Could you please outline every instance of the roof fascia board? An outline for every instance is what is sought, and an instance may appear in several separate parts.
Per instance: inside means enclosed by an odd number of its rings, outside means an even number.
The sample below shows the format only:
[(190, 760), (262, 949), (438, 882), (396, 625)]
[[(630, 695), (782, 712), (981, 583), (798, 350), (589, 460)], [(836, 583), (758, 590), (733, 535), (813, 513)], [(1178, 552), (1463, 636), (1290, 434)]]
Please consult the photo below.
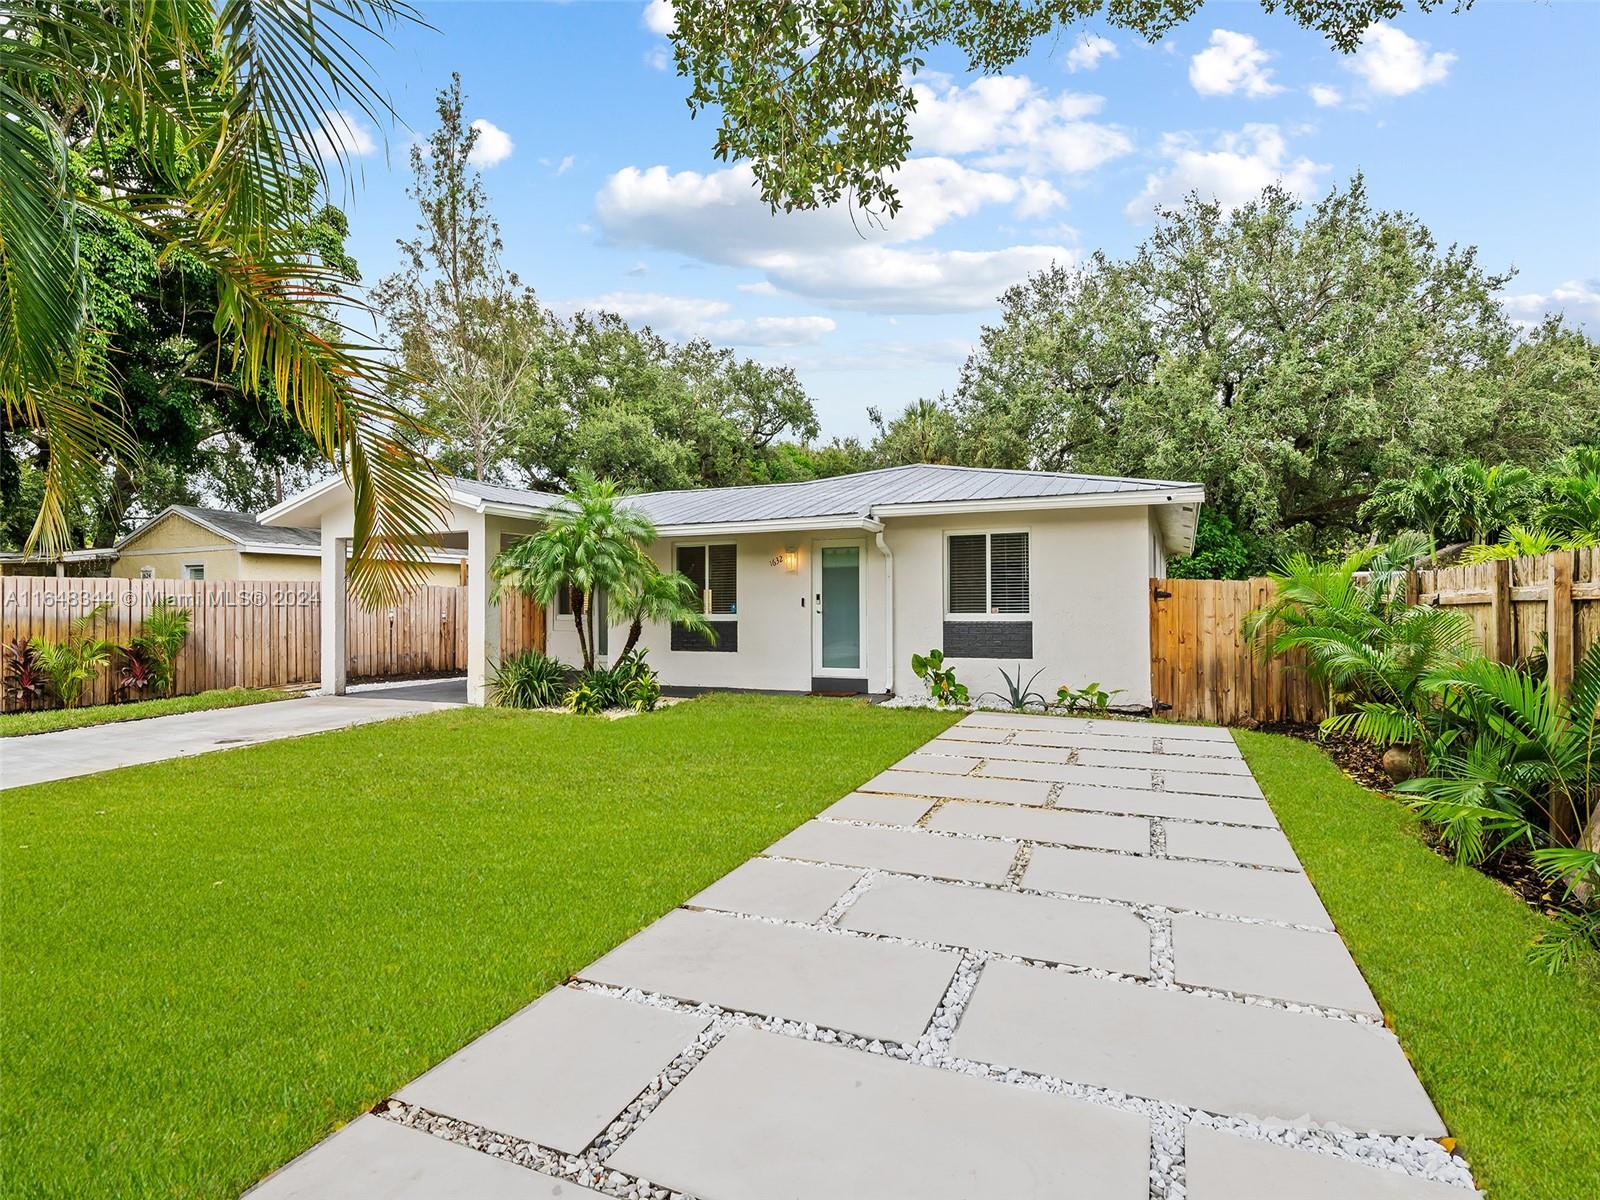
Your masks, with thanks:
[(857, 515), (838, 515), (837, 516), (806, 518), (783, 518), (760, 521), (742, 521), (662, 525), (657, 527), (657, 536), (663, 538), (678, 538), (770, 532), (803, 532), (816, 530), (857, 529), (875, 533), (882, 525), (869, 517)]
[(1161, 506), (1186, 502), (1199, 503), (1204, 499), (1204, 488), (1194, 487), (1165, 490), (1149, 489), (1134, 492), (999, 498), (957, 501), (876, 505), (870, 510), (873, 518), (885, 519), (927, 515), (931, 516), (1079, 508)]
[(302, 522), (285, 518), (303, 509), (312, 507), (337, 488), (345, 486), (343, 476), (335, 475), (257, 514), (257, 522), (264, 525), (304, 526)]

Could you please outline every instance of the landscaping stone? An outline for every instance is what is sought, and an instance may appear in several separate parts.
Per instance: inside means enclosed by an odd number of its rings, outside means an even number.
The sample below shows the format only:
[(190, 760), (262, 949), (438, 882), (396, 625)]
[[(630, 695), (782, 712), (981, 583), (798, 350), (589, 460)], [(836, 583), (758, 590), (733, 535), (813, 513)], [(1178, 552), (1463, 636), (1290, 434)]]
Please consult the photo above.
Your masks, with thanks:
[(955, 885), (898, 878), (881, 878), (865, 891), (844, 914), (839, 924), (848, 928), (1059, 963), (1090, 967), (1139, 976), (1149, 975), (1149, 928), (1134, 913), (1117, 907)]
[(1298, 869), (1300, 864), (1287, 838), (1279, 830), (1262, 828), (1240, 828), (1227, 826), (1198, 824), (1180, 821), (1169, 821), (1166, 826), (1167, 852), (1174, 857), (1204, 859)]
[(950, 879), (999, 884), (1005, 880), (1017, 849), (1009, 843), (945, 837), (919, 830), (877, 829), (812, 821), (803, 825), (765, 851), (769, 855), (855, 867), (872, 868)]
[(245, 1193), (252, 1200), (517, 1200), (570, 1200), (602, 1194), (368, 1114), (360, 1117)]
[(1026, 887), (1042, 891), (1059, 892), (1329, 929), (1332, 924), (1309, 881), (1302, 874), (1256, 870), (1244, 867), (1167, 860), (1053, 847), (1035, 848), (1022, 882)]
[(1109, 787), (1125, 789), (1151, 789), (1153, 785), (1152, 770), (1085, 766), (1074, 764), (1055, 764), (995, 759), (987, 761), (975, 774), (979, 777), (991, 776), (1077, 785)]
[(1141, 853), (1147, 853), (1149, 846), (1149, 821), (1142, 817), (1059, 811), (1053, 809), (950, 802), (941, 807), (928, 822), (927, 829), (1021, 839)]
[(1470, 1200), (1476, 1193), (1444, 1183), (1415, 1178), (1385, 1168), (1365, 1165), (1329, 1155), (1293, 1149), (1192, 1125), (1186, 1135), (1187, 1200), (1451, 1200)]
[(574, 989), (556, 989), (453, 1055), (397, 1093), (397, 1099), (568, 1153), (580, 1153), (685, 1045), (689, 1044), (710, 1022), (704, 1017), (638, 1005)]
[(791, 921), (812, 922), (819, 920), (839, 897), (861, 878), (862, 871), (835, 867), (757, 858), (745, 863), (688, 901), (691, 906), (739, 912)]
[(1230, 755), (1215, 755), (1203, 757), (1184, 753), (1151, 753), (1118, 749), (1084, 749), (1078, 752), (1076, 762), (1089, 766), (1151, 768), (1199, 773), (1247, 776), (1250, 772), (1248, 766), (1236, 752)]
[(951, 1045), (953, 1054), (1222, 1113), (1299, 1123), (1332, 1123), (1361, 1132), (1438, 1137), (1446, 1131), (1393, 1035), (1381, 1027), (1194, 994), (993, 960), (986, 966)]
[(963, 755), (928, 752), (926, 750), (910, 755), (893, 765), (892, 770), (928, 772), (939, 774), (966, 775), (979, 765), (980, 758)]
[(1056, 807), (1080, 810), (1167, 817), (1200, 821), (1218, 821), (1262, 827), (1277, 827), (1276, 819), (1266, 801), (1232, 797), (1214, 797), (1106, 787), (1065, 784), (1057, 792), (1053, 801)]
[(1170, 792), (1217, 796), (1246, 797), (1261, 799), (1263, 794), (1251, 775), (1233, 776), (1169, 770), (1163, 771), (1163, 789)]
[(668, 914), (578, 974), (583, 979), (759, 1014), (818, 1024), (867, 1037), (915, 1043), (938, 1004), (959, 962), (954, 953), (681, 909)]
[(974, 1197), (1080, 1196), (1097, 1200), (1146, 1200), (1150, 1130), (1141, 1116), (811, 1042), (738, 1029), (730, 1034), (617, 1152), (612, 1161), (620, 1169), (711, 1200), (839, 1200), (848, 1196), (878, 1200), (970, 1200)]
[(1019, 743), (989, 744), (976, 744), (938, 739), (929, 743), (927, 748), (942, 753), (962, 753), (961, 747), (965, 748), (965, 753), (974, 754), (988, 761), (1020, 761), (1065, 764), (1072, 761), (1077, 752), (1072, 746), (1053, 747)]
[(882, 773), (861, 786), (860, 791), (1023, 804), (1044, 805), (1049, 801), (1049, 784), (1011, 779), (981, 779), (970, 776), (955, 776), (924, 772), (897, 771), (892, 769)]
[(1337, 934), (1290, 929), (1279, 926), (1223, 921), (1181, 914), (1172, 918), (1176, 979), (1180, 983), (1376, 1015), (1381, 1012), (1362, 975)]
[(927, 798), (853, 792), (823, 811), (819, 816), (839, 820), (863, 821), (878, 824), (914, 826), (935, 802)]

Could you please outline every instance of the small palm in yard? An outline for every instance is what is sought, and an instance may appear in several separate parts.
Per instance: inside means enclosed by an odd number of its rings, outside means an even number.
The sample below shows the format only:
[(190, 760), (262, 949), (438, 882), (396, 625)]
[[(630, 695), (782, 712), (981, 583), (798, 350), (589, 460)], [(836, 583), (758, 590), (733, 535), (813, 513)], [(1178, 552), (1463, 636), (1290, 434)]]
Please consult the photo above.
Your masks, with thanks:
[(66, 639), (59, 643), (51, 643), (40, 637), (35, 637), (30, 644), (39, 668), (48, 678), (63, 706), (70, 709), (78, 705), (86, 687), (110, 660), (116, 648), (114, 643), (100, 635), (103, 620), (111, 605), (106, 602), (72, 620), (68, 626)]
[(595, 599), (603, 593), (611, 595), (632, 624), (624, 655), (633, 651), (645, 620), (667, 620), (709, 633), (698, 604), (699, 592), (695, 584), (681, 574), (661, 572), (644, 550), (656, 538), (655, 526), (637, 506), (631, 505), (616, 484), (579, 471), (572, 490), (547, 512), (545, 528), (500, 552), (491, 569), (498, 590), (515, 589), (547, 606), (564, 592), (570, 593), (584, 672), (593, 672), (596, 664), (598, 605)]
[[(1439, 827), (1459, 858), (1472, 864), (1513, 843), (1529, 845), (1535, 865), (1549, 878), (1562, 881), (1569, 893), (1591, 901), (1600, 882), (1600, 701), (1600, 645), (1591, 646), (1577, 667), (1566, 702), (1555, 700), (1548, 685), (1513, 667), (1481, 658), (1470, 659), (1432, 681), (1470, 714), (1480, 733), (1446, 748), (1429, 765), (1429, 776), (1400, 784), (1422, 816)], [(1600, 907), (1589, 904), (1564, 918), (1540, 943), (1540, 954), (1554, 964), (1570, 960), (1585, 947), (1600, 948)]]

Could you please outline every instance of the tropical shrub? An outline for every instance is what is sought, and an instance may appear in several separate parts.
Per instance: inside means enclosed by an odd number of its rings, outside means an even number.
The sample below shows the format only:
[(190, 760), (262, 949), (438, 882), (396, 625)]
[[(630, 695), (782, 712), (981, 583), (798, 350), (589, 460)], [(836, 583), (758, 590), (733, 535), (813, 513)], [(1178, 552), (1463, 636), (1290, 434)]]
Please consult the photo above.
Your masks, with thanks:
[(106, 612), (112, 607), (107, 601), (73, 619), (68, 626), (66, 639), (59, 643), (51, 643), (41, 637), (34, 637), (30, 643), (42, 671), (48, 678), (52, 688), (64, 707), (76, 707), (86, 687), (110, 660), (116, 648), (112, 642), (98, 635)]
[(574, 713), (580, 715), (597, 715), (615, 706), (611, 701), (611, 695), (604, 678), (597, 679), (596, 675), (605, 676), (608, 672), (602, 671), (584, 674), (565, 694), (562, 703)]
[(164, 598), (154, 604), (142, 623), (140, 632), (124, 650), (125, 657), (131, 655), (140, 660), (148, 680), (142, 687), (155, 689), (170, 695), (175, 687), (177, 658), (190, 632), (192, 614), (189, 608), (169, 598)]
[(638, 712), (654, 711), (663, 693), (658, 674), (646, 661), (646, 650), (631, 650), (622, 656), (612, 668), (610, 673), (616, 685), (616, 695), (621, 704)]
[(1031, 703), (1043, 708), (1048, 706), (1048, 700), (1040, 693), (1032, 690), (1033, 684), (1043, 672), (1043, 668), (1038, 670), (1023, 684), (1021, 667), (1019, 662), (1014, 677), (1001, 667), (1000, 672), (1006, 684), (1006, 693), (987, 692), (980, 695), (980, 701), (990, 695), (1017, 711), (1026, 710)]
[(134, 644), (121, 648), (121, 655), (117, 675), (117, 692), (125, 697), (134, 694), (143, 694), (159, 686), (159, 670), (146, 649), (138, 645), (136, 639)]
[(492, 669), (489, 685), (489, 702), (496, 706), (518, 708), (543, 708), (556, 706), (564, 695), (569, 669), (557, 660), (535, 649), (531, 649), (507, 656)]
[(1444, 694), (1445, 703), (1471, 721), (1471, 729), (1429, 760), (1427, 775), (1398, 785), (1422, 817), (1438, 826), (1445, 841), (1459, 860), (1475, 864), (1515, 843), (1529, 847), (1536, 868), (1584, 903), (1538, 943), (1535, 953), (1553, 967), (1570, 961), (1586, 948), (1600, 948), (1600, 907), (1593, 902), (1600, 885), (1600, 710), (1600, 643), (1591, 645), (1576, 668), (1568, 697), (1558, 703), (1548, 686), (1519, 668), (1476, 657), (1430, 679), (1430, 686)]
[(1079, 689), (1074, 689), (1067, 685), (1062, 685), (1057, 692), (1057, 704), (1065, 708), (1070, 712), (1089, 711), (1098, 713), (1106, 711), (1115, 695), (1119, 694), (1125, 689), (1113, 689), (1108, 691), (1096, 682), (1092, 682)]
[(943, 650), (934, 648), (925, 655), (913, 653), (911, 664), (913, 673), (927, 684), (930, 697), (942, 706), (954, 704), (966, 705), (969, 700), (968, 688), (957, 681), (954, 669), (945, 667)]
[(34, 646), (26, 640), (14, 639), (6, 644), (4, 664), (4, 692), (9, 705), (18, 708), (31, 708), (42, 704), (49, 695), (49, 683)]

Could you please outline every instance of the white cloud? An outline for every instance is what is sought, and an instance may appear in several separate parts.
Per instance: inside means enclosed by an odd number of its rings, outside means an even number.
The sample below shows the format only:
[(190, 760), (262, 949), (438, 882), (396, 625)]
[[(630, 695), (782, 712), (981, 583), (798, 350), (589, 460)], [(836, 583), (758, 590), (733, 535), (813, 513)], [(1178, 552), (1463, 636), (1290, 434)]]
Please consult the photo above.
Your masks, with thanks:
[(564, 174), (572, 168), (575, 162), (575, 155), (569, 154), (562, 157), (554, 172), (558, 176)]
[(331, 109), (324, 112), (319, 127), (312, 135), (313, 150), (318, 157), (327, 160), (373, 155), (378, 147), (372, 132), (356, 114), (344, 109)]
[(778, 294), (778, 290), (770, 281), (762, 280), (754, 282), (737, 284), (737, 290), (746, 294), (764, 296), (774, 296)]
[(1068, 70), (1072, 72), (1096, 70), (1101, 59), (1107, 57), (1114, 58), (1118, 57), (1117, 47), (1111, 40), (1099, 35), (1089, 35), (1078, 42), (1065, 56), (1065, 62)]
[(1192, 57), (1188, 76), (1196, 91), (1203, 95), (1225, 95), (1240, 92), (1249, 97), (1256, 98), (1267, 96), (1283, 90), (1271, 80), (1272, 69), (1267, 65), (1273, 56), (1251, 36), (1218, 28), (1212, 32), (1208, 47)]
[(768, 271), (775, 284), (786, 291), (843, 308), (902, 313), (934, 313), (977, 310), (992, 307), (1001, 292), (1054, 263), (1072, 264), (1077, 258), (1067, 247), (1047, 245), (1020, 245), (998, 250), (908, 250), (879, 246), (863, 247), (849, 254), (807, 256)]
[(684, 339), (702, 337), (726, 344), (771, 347), (812, 345), (837, 328), (835, 320), (821, 315), (743, 317), (728, 317), (732, 306), (726, 301), (649, 292), (613, 292), (595, 297), (572, 301), (559, 307), (568, 310), (586, 309), (612, 312), (632, 322), (647, 324), (661, 334)]
[(918, 369), (934, 366), (958, 366), (966, 361), (974, 348), (971, 341), (951, 338), (914, 341), (869, 339), (838, 351), (807, 355), (804, 359), (791, 359), (791, 365), (814, 371), (841, 371), (853, 373), (876, 371)]
[(650, 0), (644, 7), (641, 19), (645, 27), (652, 32), (663, 37), (670, 35), (674, 31), (676, 18), (672, 0)]
[(1287, 139), (1277, 125), (1249, 124), (1236, 133), (1221, 134), (1210, 148), (1203, 148), (1188, 134), (1167, 134), (1160, 153), (1172, 163), (1165, 171), (1149, 175), (1143, 190), (1124, 209), (1131, 220), (1147, 220), (1158, 207), (1179, 207), (1191, 191), (1232, 209), (1249, 201), (1268, 185), (1277, 182), (1296, 195), (1305, 195), (1318, 186), (1319, 178), (1330, 168), (1305, 157), (1289, 158)]
[(515, 148), (513, 140), (507, 133), (486, 119), (480, 118), (470, 122), (470, 127), (477, 132), (477, 139), (467, 160), (473, 165), (485, 169), (493, 167), (511, 156)]
[(1572, 279), (1557, 285), (1546, 292), (1531, 292), (1505, 297), (1502, 302), (1517, 324), (1527, 328), (1536, 325), (1547, 313), (1560, 313), (1573, 323), (1591, 330), (1600, 329), (1600, 279), (1586, 280)]
[(1325, 84), (1312, 84), (1307, 91), (1317, 107), (1336, 107), (1342, 103), (1343, 95), (1337, 87)]
[(914, 144), (922, 151), (952, 155), (979, 154), (978, 166), (1021, 168), (1037, 173), (1053, 171), (1079, 174), (1132, 151), (1133, 143), (1126, 133), (1114, 125), (1083, 120), (1104, 108), (1104, 96), (1061, 91), (1052, 97), (1025, 76), (983, 76), (963, 88), (942, 76), (932, 75), (912, 87), (918, 104), (909, 121)]
[(1428, 44), (1413, 38), (1391, 24), (1379, 22), (1367, 27), (1360, 47), (1348, 62), (1348, 67), (1363, 79), (1370, 90), (1377, 94), (1391, 96), (1405, 95), (1445, 79), (1457, 56), (1449, 52), (1429, 52)]

